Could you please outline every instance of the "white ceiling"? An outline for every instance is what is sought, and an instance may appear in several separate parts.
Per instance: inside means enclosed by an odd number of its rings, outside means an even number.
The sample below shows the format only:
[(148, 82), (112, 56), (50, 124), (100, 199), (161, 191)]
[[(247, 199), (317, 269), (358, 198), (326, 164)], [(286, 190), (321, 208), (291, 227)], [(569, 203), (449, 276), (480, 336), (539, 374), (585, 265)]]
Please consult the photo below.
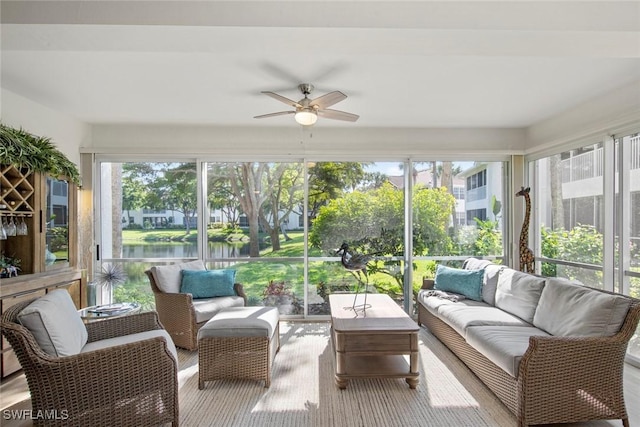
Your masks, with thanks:
[(507, 1), (271, 1), (1, 1), (1, 85), (5, 89), (90, 123), (155, 123), (248, 126), (296, 126), (291, 115), (259, 120), (252, 116), (289, 109), (286, 105), (259, 93), (268, 90), (296, 100), (301, 98), (297, 85), (306, 81), (317, 86), (312, 98), (334, 90), (342, 90), (349, 98), (332, 107), (362, 116), (356, 124), (320, 118), (316, 126), (413, 128), (434, 127), (526, 127), (614, 89), (640, 79), (640, 2)]

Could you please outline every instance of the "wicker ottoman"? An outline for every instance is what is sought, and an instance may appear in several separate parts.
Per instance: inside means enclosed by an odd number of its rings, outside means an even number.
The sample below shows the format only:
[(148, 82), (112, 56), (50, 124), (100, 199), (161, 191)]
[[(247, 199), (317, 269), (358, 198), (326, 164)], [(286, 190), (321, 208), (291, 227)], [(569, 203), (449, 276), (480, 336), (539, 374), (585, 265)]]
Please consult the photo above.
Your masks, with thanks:
[(276, 307), (232, 307), (221, 311), (200, 328), (198, 332), (199, 389), (203, 389), (206, 381), (211, 381), (221, 379), (238, 378), (265, 380), (265, 387), (270, 387), (271, 375), (271, 365), (280, 345), (279, 334), (279, 314)]

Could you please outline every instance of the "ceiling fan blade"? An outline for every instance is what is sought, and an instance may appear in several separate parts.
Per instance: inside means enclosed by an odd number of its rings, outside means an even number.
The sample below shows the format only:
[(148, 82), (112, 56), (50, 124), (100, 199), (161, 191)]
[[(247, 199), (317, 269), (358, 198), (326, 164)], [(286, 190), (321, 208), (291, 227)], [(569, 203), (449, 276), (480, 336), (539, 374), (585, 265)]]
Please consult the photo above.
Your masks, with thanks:
[(339, 91), (333, 91), (317, 98), (313, 99), (310, 104), (311, 107), (316, 107), (320, 110), (324, 110), (324, 109), (337, 103), (347, 98), (345, 94)]
[(337, 110), (329, 109), (321, 110), (317, 112), (319, 116), (330, 119), (340, 120), (354, 122), (358, 120), (359, 116), (355, 114), (350, 113)]
[(283, 115), (295, 114), (295, 111), (283, 111), (279, 112), (272, 113), (256, 116), (253, 117), (257, 119), (263, 118), (265, 118)]
[(270, 91), (262, 91), (261, 93), (265, 94), (273, 98), (293, 107), (300, 108), (302, 108), (302, 104), (301, 106), (297, 101), (294, 101), (290, 99)]

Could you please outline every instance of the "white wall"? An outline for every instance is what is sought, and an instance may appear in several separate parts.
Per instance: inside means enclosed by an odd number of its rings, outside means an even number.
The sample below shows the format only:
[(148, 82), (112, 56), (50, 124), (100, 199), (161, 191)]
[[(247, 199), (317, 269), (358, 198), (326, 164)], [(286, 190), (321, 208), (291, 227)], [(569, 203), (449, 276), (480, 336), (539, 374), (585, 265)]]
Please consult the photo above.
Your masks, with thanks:
[(21, 127), (26, 131), (38, 136), (49, 137), (59, 150), (65, 154), (69, 159), (79, 166), (80, 162), (80, 154), (79, 147), (90, 144), (91, 134), (91, 126), (78, 120), (73, 117), (39, 104), (5, 89), (2, 89), (0, 103), (0, 121), (5, 125), (17, 128)]
[(341, 160), (371, 156), (404, 158), (415, 156), (463, 158), (471, 160), (489, 155), (504, 155), (523, 153), (525, 134), (523, 129), (426, 129), (326, 128), (319, 126), (306, 131), (299, 126), (285, 127), (228, 127), (153, 125), (94, 125), (91, 143), (82, 147), (82, 152), (138, 154), (213, 154), (233, 156), (259, 155), (332, 157), (339, 156)]
[(631, 84), (621, 87), (616, 90), (585, 102), (563, 113), (533, 125), (526, 130), (526, 153), (534, 156), (539, 153), (558, 151), (557, 147), (564, 145), (563, 152), (567, 149), (567, 144), (573, 144), (586, 145), (586, 140), (591, 139), (595, 142), (603, 141), (601, 136), (618, 133), (625, 129), (635, 127), (636, 132), (640, 123), (640, 80)]

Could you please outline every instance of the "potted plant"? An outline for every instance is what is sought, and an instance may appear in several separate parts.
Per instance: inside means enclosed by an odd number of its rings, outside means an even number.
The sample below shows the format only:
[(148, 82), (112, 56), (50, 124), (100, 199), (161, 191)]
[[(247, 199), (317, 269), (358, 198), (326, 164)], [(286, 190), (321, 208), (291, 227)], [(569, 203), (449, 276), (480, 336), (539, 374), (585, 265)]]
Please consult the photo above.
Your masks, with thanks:
[(3, 252), (0, 256), (0, 278), (17, 277), (20, 267), (21, 260), (17, 258), (6, 256)]
[(284, 281), (276, 282), (271, 280), (263, 292), (263, 304), (266, 306), (273, 306), (278, 308), (280, 314), (300, 314), (302, 307), (299, 300)]

